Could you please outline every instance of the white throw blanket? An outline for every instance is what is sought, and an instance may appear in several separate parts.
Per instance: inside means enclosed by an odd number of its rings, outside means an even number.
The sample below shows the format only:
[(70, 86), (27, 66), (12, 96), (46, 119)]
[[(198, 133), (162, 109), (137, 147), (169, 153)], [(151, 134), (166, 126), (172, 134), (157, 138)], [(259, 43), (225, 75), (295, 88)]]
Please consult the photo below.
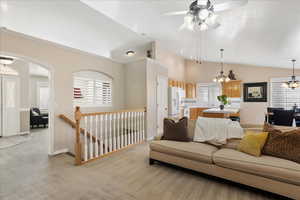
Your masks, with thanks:
[(243, 129), (238, 122), (231, 121), (230, 119), (209, 118), (199, 117), (197, 120), (195, 128), (194, 139), (195, 142), (207, 142), (211, 143), (215, 145), (222, 145), (227, 143), (227, 139), (236, 138), (242, 138), (244, 134), (244, 130)]

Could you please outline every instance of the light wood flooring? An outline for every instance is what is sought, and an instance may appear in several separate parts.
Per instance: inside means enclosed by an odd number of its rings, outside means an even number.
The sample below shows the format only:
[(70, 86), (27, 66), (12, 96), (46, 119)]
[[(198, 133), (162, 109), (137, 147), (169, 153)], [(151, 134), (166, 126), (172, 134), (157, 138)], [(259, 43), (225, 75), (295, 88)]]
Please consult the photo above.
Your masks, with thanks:
[(46, 136), (47, 132), (41, 131), (33, 134), (33, 139), (26, 143), (4, 150), (0, 150), (0, 199), (5, 200), (120, 200), (218, 200), (253, 200), (280, 199), (280, 197), (259, 191), (254, 190), (235, 184), (217, 179), (197, 173), (169, 166), (162, 164), (148, 165), (148, 145), (144, 144), (119, 152), (103, 159), (83, 166), (77, 167), (73, 165), (74, 158), (65, 154), (53, 157), (48, 157), (47, 154)]

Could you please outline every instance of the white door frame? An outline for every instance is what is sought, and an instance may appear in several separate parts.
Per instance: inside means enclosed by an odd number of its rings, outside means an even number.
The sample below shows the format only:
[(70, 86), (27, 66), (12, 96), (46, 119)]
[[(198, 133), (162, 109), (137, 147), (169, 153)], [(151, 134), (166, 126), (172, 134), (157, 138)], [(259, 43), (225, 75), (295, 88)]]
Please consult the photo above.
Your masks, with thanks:
[[(38, 60), (25, 56), (12, 53), (8, 52), (0, 51), (0, 55), (4, 55), (14, 57), (18, 59), (37, 64), (45, 68), (49, 71), (49, 87), (50, 91), (49, 102), (49, 127), (48, 150), (48, 155), (55, 155), (59, 153), (61, 152), (54, 152), (54, 110), (55, 106), (54, 99), (55, 101), (54, 81), (54, 70), (53, 66), (47, 63), (42, 62)], [(30, 98), (29, 94), (28, 96), (28, 100)]]
[[(166, 116), (165, 117), (169, 116), (168, 115), (168, 77), (163, 75), (159, 74), (157, 77), (156, 95), (156, 113), (157, 111), (156, 116), (156, 131), (158, 134), (159, 130), (159, 121), (158, 121), (160, 117), (161, 111), (159, 109), (159, 105), (158, 98), (159, 100), (158, 96), (160, 91), (159, 90), (159, 83), (161, 79), (165, 79), (167, 84), (166, 87), (166, 94), (165, 94), (167, 98), (165, 99), (166, 107), (164, 108), (164, 112), (166, 112)], [(160, 97), (163, 98), (163, 97), (164, 96)], [(162, 123), (163, 125), (163, 122)], [(163, 127), (162, 128), (163, 130)]]

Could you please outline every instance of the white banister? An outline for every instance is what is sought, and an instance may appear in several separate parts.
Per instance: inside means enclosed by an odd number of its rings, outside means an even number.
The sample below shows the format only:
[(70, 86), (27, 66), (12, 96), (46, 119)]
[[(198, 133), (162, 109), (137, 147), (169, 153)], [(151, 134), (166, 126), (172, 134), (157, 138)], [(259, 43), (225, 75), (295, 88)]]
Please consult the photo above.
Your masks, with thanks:
[[(81, 143), (80, 138), (76, 137), (76, 149), (77, 147), (76, 155), (77, 161), (76, 159), (76, 164), (83, 164), (92, 160), (98, 159), (108, 153), (117, 151), (130, 145), (139, 143), (143, 141), (145, 137), (145, 118), (144, 120), (145, 113), (144, 109), (130, 110), (116, 112), (94, 113), (81, 113), (78, 107), (77, 109), (76, 134), (81, 132), (83, 139), (83, 143)], [(83, 120), (81, 124), (80, 122), (81, 118)], [(77, 153), (81, 152), (81, 154)]]
[(88, 159), (87, 155), (88, 156), (87, 138), (87, 127), (88, 129), (87, 117), (84, 117), (84, 161), (87, 161)]
[(96, 140), (95, 145), (95, 157), (98, 157), (99, 155), (99, 146), (98, 139), (99, 141), (98, 132), (99, 125), (98, 122), (99, 124), (98, 116), (99, 118), (98, 114), (96, 117), (95, 115), (95, 136)]

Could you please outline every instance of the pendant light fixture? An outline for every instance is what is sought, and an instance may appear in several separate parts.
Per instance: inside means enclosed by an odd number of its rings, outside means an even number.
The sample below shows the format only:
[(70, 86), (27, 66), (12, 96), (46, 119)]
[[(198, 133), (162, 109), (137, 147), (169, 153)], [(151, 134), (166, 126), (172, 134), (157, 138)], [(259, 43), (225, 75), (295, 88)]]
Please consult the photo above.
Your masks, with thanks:
[(225, 83), (223, 82), (228, 82), (230, 81), (229, 76), (228, 78), (225, 74), (224, 76), (224, 49), (220, 49), (221, 59), (221, 70), (219, 75), (213, 79), (214, 82)]
[(286, 81), (288, 82), (283, 83), (283, 87), (292, 89), (293, 90), (300, 87), (300, 83), (297, 79), (296, 81), (295, 70), (295, 66), (296, 60), (294, 59), (292, 60), (293, 66), (293, 74), (291, 78), (291, 81)]

